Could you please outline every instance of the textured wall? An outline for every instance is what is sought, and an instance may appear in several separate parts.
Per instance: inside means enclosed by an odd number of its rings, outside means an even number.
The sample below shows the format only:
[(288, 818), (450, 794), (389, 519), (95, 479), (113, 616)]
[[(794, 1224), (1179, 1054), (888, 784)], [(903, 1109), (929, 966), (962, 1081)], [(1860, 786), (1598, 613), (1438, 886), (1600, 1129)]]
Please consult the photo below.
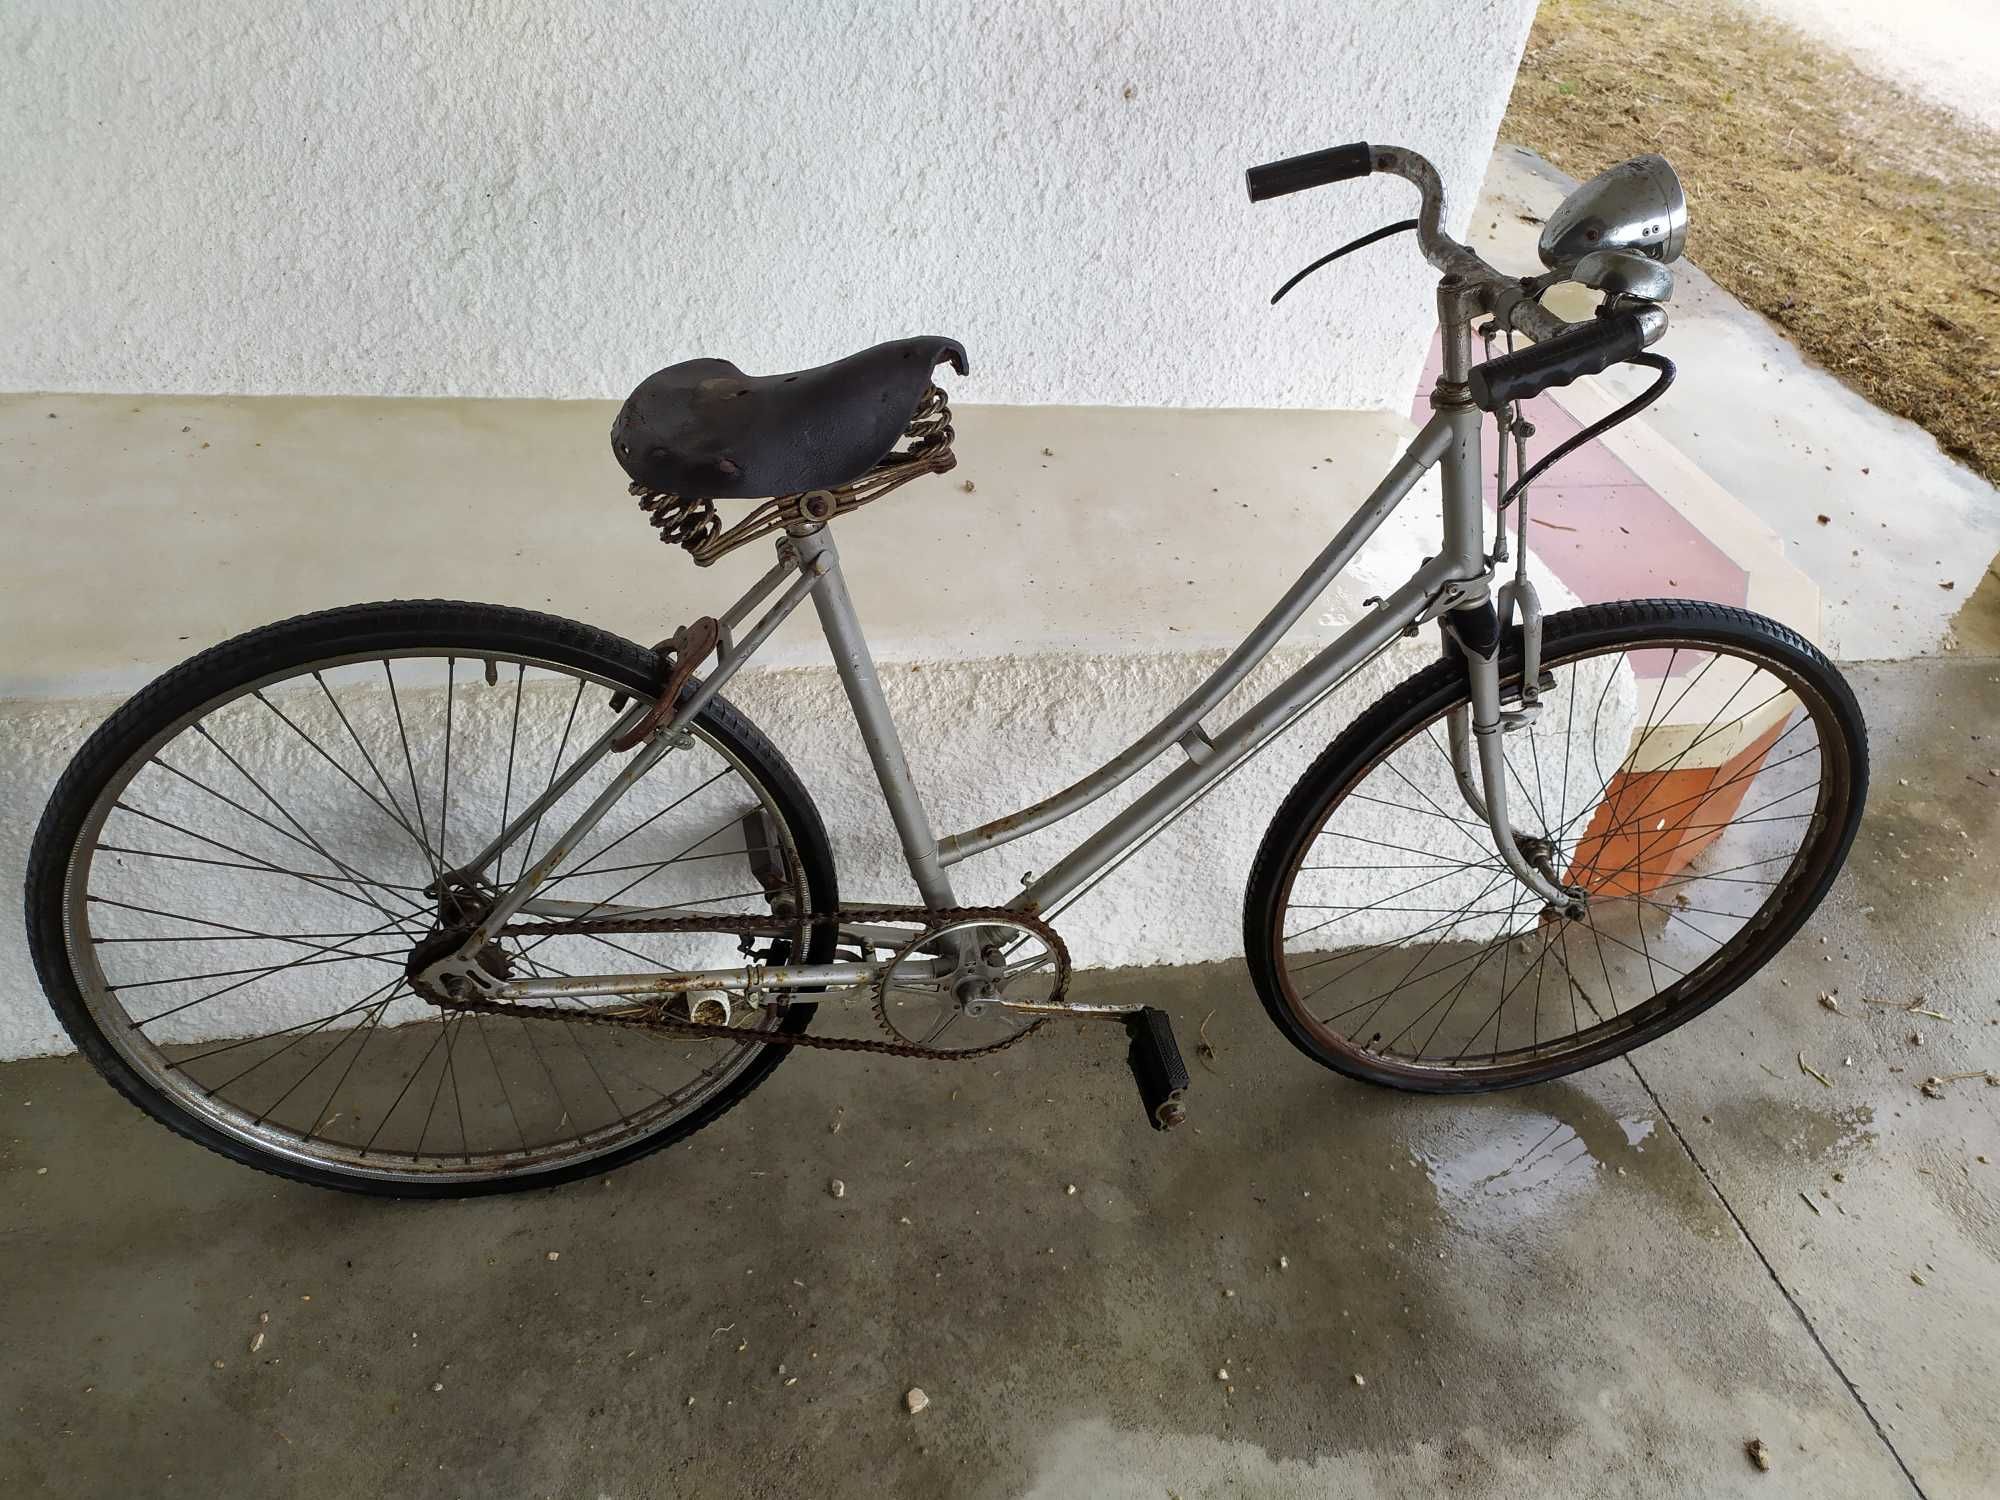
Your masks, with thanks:
[(257, 0), (13, 0), (0, 10), (0, 390), (615, 396), (662, 362), (724, 353), (754, 371), (816, 362), (888, 336), (944, 331), (969, 343), (976, 375), (960, 394), (974, 401), (1352, 407), (1401, 405), (1420, 359), (1428, 275), (1405, 242), (1371, 250), (1272, 312), (1263, 299), (1286, 274), (1336, 242), (1410, 210), (1405, 184), (1355, 183), (1252, 210), (1239, 175), (1250, 162), (1358, 138), (1408, 144), (1440, 162), (1462, 225), (1498, 122), (1533, 0), (1407, 0), (1395, 5), (1206, 6), (1194, 3), (732, 0), (704, 7), (518, 0), (273, 5)]

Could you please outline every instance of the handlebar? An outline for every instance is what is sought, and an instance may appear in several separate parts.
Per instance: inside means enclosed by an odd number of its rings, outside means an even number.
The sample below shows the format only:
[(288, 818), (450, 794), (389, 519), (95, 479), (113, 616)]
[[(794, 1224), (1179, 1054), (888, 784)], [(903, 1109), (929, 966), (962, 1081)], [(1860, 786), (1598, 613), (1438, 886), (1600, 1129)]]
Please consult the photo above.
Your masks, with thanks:
[(1468, 388), (1473, 403), (1489, 413), (1554, 386), (1566, 386), (1580, 376), (1596, 374), (1639, 355), (1665, 325), (1665, 314), (1651, 307), (1640, 310), (1615, 310), (1569, 326), (1563, 333), (1514, 352), (1491, 359), (1468, 372)]
[[(1595, 319), (1572, 325), (1541, 306), (1534, 298), (1544, 287), (1503, 274), (1466, 246), (1451, 238), (1442, 227), (1444, 188), (1435, 167), (1419, 153), (1405, 148), (1358, 142), (1252, 167), (1246, 174), (1246, 186), (1253, 202), (1374, 173), (1398, 176), (1418, 187), (1422, 197), (1417, 226), (1418, 244), (1428, 263), (1447, 275), (1454, 275), (1476, 288), (1482, 309), (1542, 347), (1574, 331), (1587, 332), (1591, 338), (1578, 341), (1596, 348), (1603, 335)], [(1657, 340), (1667, 327), (1665, 313), (1651, 308), (1652, 316), (1637, 314), (1643, 324), (1641, 348)], [(1608, 359), (1600, 370), (1630, 354)], [(1577, 370), (1565, 379), (1594, 371)]]
[(1250, 168), (1246, 172), (1246, 186), (1250, 200), (1257, 202), (1330, 183), (1368, 175), (1374, 170), (1372, 148), (1364, 141), (1292, 157)]

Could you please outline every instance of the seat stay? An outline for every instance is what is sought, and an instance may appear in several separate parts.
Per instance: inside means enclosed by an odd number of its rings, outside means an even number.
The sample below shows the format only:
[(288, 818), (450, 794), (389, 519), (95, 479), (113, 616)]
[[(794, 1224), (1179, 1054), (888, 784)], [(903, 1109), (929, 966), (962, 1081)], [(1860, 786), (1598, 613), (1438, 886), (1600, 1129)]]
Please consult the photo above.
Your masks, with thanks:
[[(602, 793), (551, 843), (546, 853), (505, 888), (459, 953), (468, 958), (476, 954), (509, 919), (525, 907), (559, 864), (654, 764), (685, 742), (687, 728), (768, 638), (822, 580), (807, 566), (778, 600), (771, 605), (739, 643), (719, 651), (714, 672), (694, 682), (672, 717), (648, 736)], [(525, 829), (539, 821), (611, 747), (612, 741), (646, 715), (646, 707), (634, 703), (579, 759), (575, 765), (527, 808), (476, 858), (453, 875), (475, 880)], [(799, 566), (797, 552), (782, 553), (779, 565), (752, 586), (724, 618), (738, 618), (772, 588), (783, 573)]]

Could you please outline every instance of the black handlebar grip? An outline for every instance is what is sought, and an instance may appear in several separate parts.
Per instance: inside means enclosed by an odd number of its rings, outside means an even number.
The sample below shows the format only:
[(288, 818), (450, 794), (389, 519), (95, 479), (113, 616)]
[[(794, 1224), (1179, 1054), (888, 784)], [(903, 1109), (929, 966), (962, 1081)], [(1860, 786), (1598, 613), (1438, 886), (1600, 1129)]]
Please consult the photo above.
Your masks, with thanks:
[(1333, 182), (1369, 175), (1372, 170), (1373, 149), (1367, 142), (1357, 142), (1301, 155), (1248, 168), (1245, 174), (1249, 200), (1257, 202)]
[(1531, 397), (1550, 387), (1567, 385), (1580, 376), (1597, 374), (1640, 353), (1645, 347), (1645, 327), (1638, 313), (1628, 312), (1598, 317), (1590, 323), (1524, 349), (1485, 362), (1469, 371), (1468, 384), (1473, 404), (1491, 413), (1507, 403)]

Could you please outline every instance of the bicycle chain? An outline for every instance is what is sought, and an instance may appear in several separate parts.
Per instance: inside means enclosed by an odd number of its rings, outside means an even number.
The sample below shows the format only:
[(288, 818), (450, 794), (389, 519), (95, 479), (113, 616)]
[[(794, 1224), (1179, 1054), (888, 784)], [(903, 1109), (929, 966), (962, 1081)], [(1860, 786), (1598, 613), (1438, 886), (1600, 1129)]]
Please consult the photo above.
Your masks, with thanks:
[[(1012, 908), (865, 907), (841, 909), (803, 919), (725, 914), (692, 914), (686, 917), (577, 919), (567, 922), (518, 923), (500, 929), (495, 938), (533, 939), (600, 934), (644, 935), (683, 932), (719, 932), (742, 936), (789, 936), (803, 923), (903, 922), (920, 925), (920, 930), (896, 952), (894, 963), (933, 932), (962, 923), (988, 922), (1026, 929), (1048, 944), (1056, 958), (1057, 978), (1049, 1002), (1061, 1000), (1070, 970), (1068, 951), (1055, 930), (1037, 916)], [(731, 1026), (680, 1020), (660, 1014), (618, 1015), (600, 1011), (462, 997), (431, 999), (439, 1008), (465, 1012), (632, 1027), (679, 1036), (947, 1061), (964, 1061), (992, 1055), (1025, 1039), (1041, 1026), (1039, 1021), (1011, 1037), (979, 1048), (958, 1050), (932, 1048), (913, 1043), (821, 1036), (806, 1032), (751, 1031)], [(891, 1030), (881, 1011), (881, 985), (877, 983), (875, 1007), (878, 1023)]]

